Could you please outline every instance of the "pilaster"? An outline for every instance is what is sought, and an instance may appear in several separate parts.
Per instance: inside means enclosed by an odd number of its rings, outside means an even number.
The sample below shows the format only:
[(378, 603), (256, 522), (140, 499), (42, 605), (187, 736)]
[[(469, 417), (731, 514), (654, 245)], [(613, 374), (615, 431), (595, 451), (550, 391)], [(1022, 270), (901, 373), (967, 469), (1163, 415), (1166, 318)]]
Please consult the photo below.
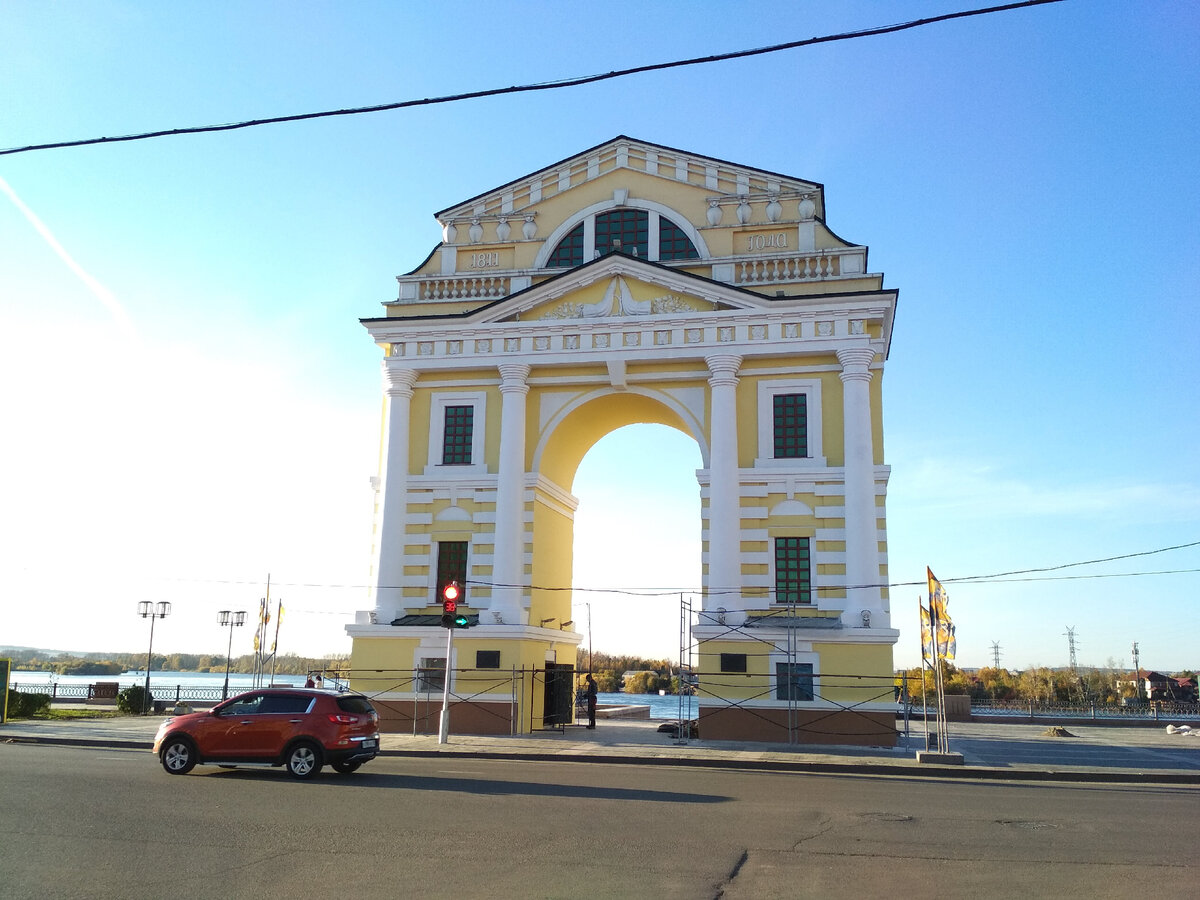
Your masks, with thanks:
[(385, 359), (382, 368), (384, 393), (387, 399), (387, 427), (384, 432), (383, 467), (381, 474), (382, 501), (375, 547), (374, 615), (379, 623), (387, 623), (402, 613), (404, 605), (402, 588), (403, 568), (403, 546), (406, 530), (411, 404), (413, 389), (419, 374), (415, 368), (394, 366), (389, 359)]
[(847, 603), (844, 620), (848, 627), (888, 628), (891, 624), (881, 601), (877, 520), (878, 512), (875, 500), (874, 460), (870, 400), (871, 365), (876, 352), (869, 347), (838, 349), (837, 356), (843, 368), (839, 376), (843, 384), (845, 457), (844, 461)]
[(493, 624), (523, 624), (527, 618), (522, 602), (526, 581), (523, 564), (524, 536), (524, 499), (526, 403), (529, 387), (527, 380), (532, 367), (519, 363), (508, 363), (498, 366), (501, 377), (500, 392), (502, 397), (499, 459), (497, 481), (492, 597), (489, 612)]
[(709, 429), (710, 454), (709, 471), (708, 570), (704, 605), (706, 610), (721, 608), (740, 610), (744, 608), (741, 588), (739, 499), (736, 390), (742, 356), (728, 354), (716, 354), (705, 357), (711, 376), (708, 380), (711, 395)]

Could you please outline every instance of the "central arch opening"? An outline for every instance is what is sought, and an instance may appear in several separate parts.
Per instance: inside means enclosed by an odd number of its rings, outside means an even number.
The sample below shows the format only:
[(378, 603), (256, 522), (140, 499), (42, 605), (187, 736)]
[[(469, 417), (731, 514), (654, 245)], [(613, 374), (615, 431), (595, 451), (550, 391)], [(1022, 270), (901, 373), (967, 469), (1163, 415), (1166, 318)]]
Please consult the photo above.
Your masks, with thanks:
[(704, 465), (696, 440), (671, 427), (655, 424), (630, 424), (608, 433), (587, 451), (577, 469), (571, 490), (579, 502), (574, 521), (572, 614), (576, 630), (585, 638), (578, 657), (581, 670), (587, 667), (589, 643), (596, 651), (678, 661), (680, 625), (680, 593), (698, 593), (701, 586), (701, 503), (695, 472)]

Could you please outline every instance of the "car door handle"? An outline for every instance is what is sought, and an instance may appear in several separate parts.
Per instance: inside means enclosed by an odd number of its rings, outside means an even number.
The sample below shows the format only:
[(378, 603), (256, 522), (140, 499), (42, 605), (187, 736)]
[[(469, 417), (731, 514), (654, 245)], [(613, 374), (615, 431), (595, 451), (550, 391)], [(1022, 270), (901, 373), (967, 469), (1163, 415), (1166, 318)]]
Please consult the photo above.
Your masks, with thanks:
[(291, 719), (288, 723), (295, 724), (299, 724), (303, 722), (303, 719)]
[(241, 720), (238, 724), (247, 725), (252, 724), (254, 720)]

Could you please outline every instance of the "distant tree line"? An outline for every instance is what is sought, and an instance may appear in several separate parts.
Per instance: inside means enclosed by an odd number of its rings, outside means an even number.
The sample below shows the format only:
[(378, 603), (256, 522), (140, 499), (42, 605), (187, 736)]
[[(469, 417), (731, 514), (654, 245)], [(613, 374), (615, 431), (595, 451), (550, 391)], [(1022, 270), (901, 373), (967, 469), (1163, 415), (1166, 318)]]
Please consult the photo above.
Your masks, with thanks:
[[(1075, 670), (1032, 667), (1014, 672), (1005, 668), (985, 667), (972, 672), (964, 671), (944, 662), (945, 690), (947, 694), (965, 694), (980, 700), (984, 699), (1042, 703), (1082, 703), (1115, 704), (1135, 696), (1135, 688), (1129, 682), (1135, 677), (1110, 660), (1107, 667), (1080, 667)], [(899, 691), (906, 680), (909, 696), (919, 700), (923, 695), (934, 696), (934, 671), (930, 668), (913, 667), (896, 673), (895, 685)], [(1175, 674), (1184, 677), (1194, 677), (1195, 673), (1187, 671)]]
[[(593, 672), (599, 692), (658, 693), (661, 689), (673, 694), (678, 692), (679, 678), (672, 674), (678, 670), (668, 659), (649, 659), (631, 655), (615, 655), (598, 651), (590, 654)], [(581, 654), (576, 668), (581, 672), (587, 672), (587, 654)]]
[[(145, 671), (146, 653), (86, 653), (82, 654), (52, 653), (36, 650), (14, 649), (0, 652), (12, 660), (13, 669), (54, 672), (61, 675), (118, 675), (126, 671)], [(152, 655), (152, 666), (155, 671), (171, 671), (213, 673), (225, 673), (226, 657), (222, 655), (173, 653)], [(274, 671), (281, 674), (302, 675), (314, 670), (344, 668), (349, 660), (347, 655), (335, 655), (318, 658), (307, 657), (294, 654), (281, 654), (274, 659)], [(230, 672), (249, 673), (254, 672), (255, 658), (253, 654), (230, 658)]]

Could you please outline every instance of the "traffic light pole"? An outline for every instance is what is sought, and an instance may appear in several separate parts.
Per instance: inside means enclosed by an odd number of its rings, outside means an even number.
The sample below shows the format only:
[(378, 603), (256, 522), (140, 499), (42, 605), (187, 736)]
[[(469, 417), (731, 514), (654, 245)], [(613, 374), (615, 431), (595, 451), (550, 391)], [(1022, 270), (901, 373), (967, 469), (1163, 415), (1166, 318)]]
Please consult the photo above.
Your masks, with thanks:
[(446, 662), (444, 673), (444, 680), (443, 703), (440, 719), (438, 744), (447, 744), (449, 728), (449, 703), (452, 654), (452, 648), (454, 628), (447, 628), (447, 639)]

